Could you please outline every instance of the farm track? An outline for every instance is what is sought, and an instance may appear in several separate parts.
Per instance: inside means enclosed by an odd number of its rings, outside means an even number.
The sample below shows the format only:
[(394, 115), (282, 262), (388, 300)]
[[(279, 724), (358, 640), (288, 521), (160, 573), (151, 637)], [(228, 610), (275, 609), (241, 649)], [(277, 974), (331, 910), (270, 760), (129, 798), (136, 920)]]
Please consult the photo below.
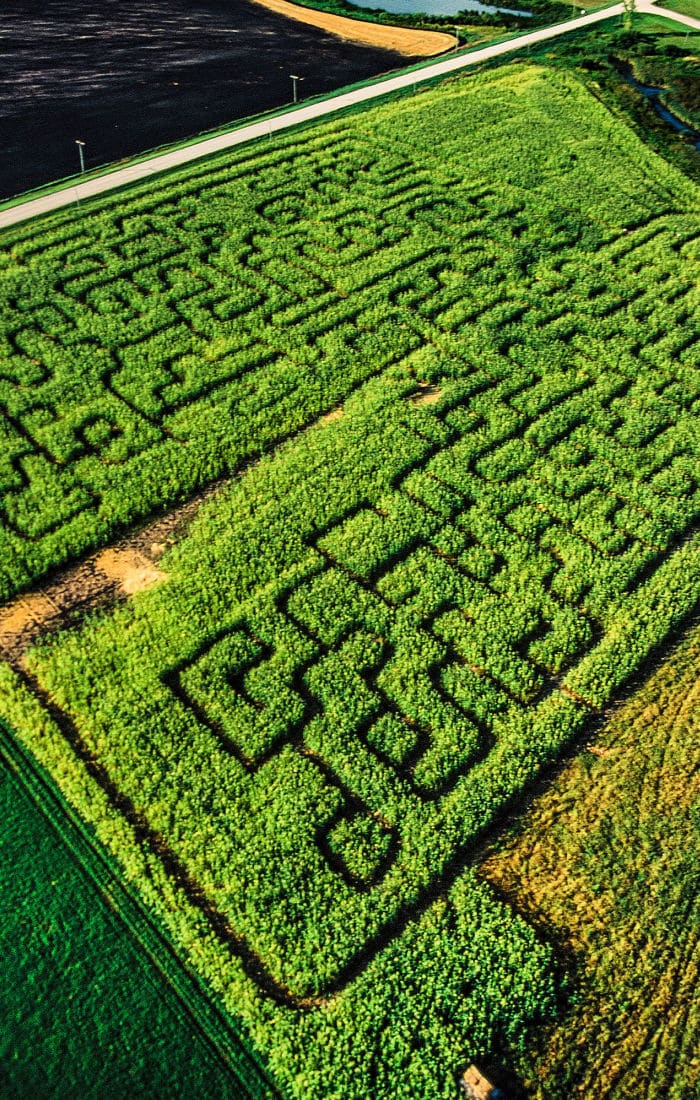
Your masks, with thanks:
[(214, 482), (182, 505), (147, 523), (138, 525), (133, 531), (76, 564), (60, 570), (35, 587), (0, 606), (0, 657), (16, 668), (21, 668), (25, 651), (46, 635), (70, 626), (75, 626), (91, 612), (113, 604), (168, 578), (158, 567), (161, 557), (187, 530), (202, 504), (214, 496), (226, 482)]

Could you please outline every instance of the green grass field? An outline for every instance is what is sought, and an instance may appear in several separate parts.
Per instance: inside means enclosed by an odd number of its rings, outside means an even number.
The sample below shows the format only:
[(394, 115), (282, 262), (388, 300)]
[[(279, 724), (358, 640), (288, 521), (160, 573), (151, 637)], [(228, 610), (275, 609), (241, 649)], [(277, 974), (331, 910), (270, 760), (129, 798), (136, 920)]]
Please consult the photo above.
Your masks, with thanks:
[[(697, 46), (700, 35), (700, 30), (687, 27), (664, 15), (662, 8), (660, 6), (658, 14), (644, 13), (636, 16), (635, 30), (663, 39), (667, 45), (672, 45), (684, 50), (688, 58), (692, 61), (697, 54)], [(674, 10), (667, 6), (669, 11)]]
[(17, 760), (6, 759), (3, 751), (0, 782), (3, 828), (0, 838), (0, 872), (3, 900), (3, 919), (0, 925), (3, 971), (0, 995), (3, 1023), (0, 1056), (3, 1097), (25, 1100), (30, 1096), (64, 1100), (71, 1095), (100, 1100), (108, 1096), (199, 1098), (206, 1100), (271, 1095), (262, 1084), (257, 1090), (254, 1070), (241, 1077), (229, 1068), (230, 1050), (216, 1048), (170, 984), (167, 975), (149, 959), (115, 911), (120, 893), (103, 880), (103, 890), (86, 872), (74, 850), (49, 822), (44, 808), (36, 805), (16, 771)]
[(700, 20), (700, 3), (696, 0), (673, 0), (662, 5), (670, 11), (677, 12), (681, 14), (687, 15)]
[[(695, 182), (700, 182), (700, 157), (691, 132), (700, 131), (700, 101), (697, 48), (700, 32), (682, 26), (660, 13), (656, 15), (636, 12), (631, 33), (626, 32), (620, 18), (608, 20), (594, 28), (568, 34), (557, 41), (544, 43), (532, 51), (533, 60), (555, 66), (576, 77), (655, 152)], [(631, 84), (625, 74), (632, 74), (637, 81), (660, 89), (660, 103), (685, 124), (691, 133), (680, 133), (655, 111), (654, 103)]]
[(396, 101), (188, 172), (157, 187), (8, 235), (2, 260), (4, 463), (3, 561), (5, 598), (137, 520), (225, 474), (232, 480), (202, 507), (187, 536), (160, 561), (168, 581), (66, 629), (0, 669), (1, 713), (122, 865), (126, 882), (227, 1012), (240, 1022), (285, 1095), (303, 1100), (454, 1098), (457, 1073), (474, 1058), (527, 1048), (533, 1028), (554, 1017), (559, 973), (550, 943), (478, 878), (472, 865), (482, 846), (588, 732), (633, 676), (692, 612), (700, 596), (698, 414), (700, 391), (698, 188), (647, 148), (570, 74), (513, 64)]

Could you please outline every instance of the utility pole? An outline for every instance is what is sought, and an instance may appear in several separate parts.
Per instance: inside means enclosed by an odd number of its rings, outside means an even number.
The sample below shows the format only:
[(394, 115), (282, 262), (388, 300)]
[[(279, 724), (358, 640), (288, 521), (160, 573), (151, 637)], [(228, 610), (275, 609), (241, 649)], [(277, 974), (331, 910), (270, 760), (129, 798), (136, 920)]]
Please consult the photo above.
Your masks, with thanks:
[(297, 105), (298, 99), (298, 81), (305, 79), (297, 75), (291, 75), (290, 73), (293, 87), (293, 103)]
[(84, 174), (85, 170), (84, 149), (86, 143), (76, 138), (76, 143), (78, 147), (79, 154), (80, 160), (80, 166), (81, 174)]

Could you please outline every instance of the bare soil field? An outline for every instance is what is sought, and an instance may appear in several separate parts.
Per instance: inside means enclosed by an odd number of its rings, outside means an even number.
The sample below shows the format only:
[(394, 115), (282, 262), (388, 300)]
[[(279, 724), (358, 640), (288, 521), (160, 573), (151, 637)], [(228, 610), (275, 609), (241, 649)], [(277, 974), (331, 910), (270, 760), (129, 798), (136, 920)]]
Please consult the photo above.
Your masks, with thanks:
[(0, 198), (76, 173), (80, 166), (76, 140), (83, 140), (87, 168), (107, 163), (284, 105), (292, 100), (291, 73), (300, 76), (299, 93), (304, 99), (401, 67), (410, 56), (418, 58), (450, 47), (451, 35), (428, 36), (415, 32), (345, 20), (274, 0), (265, 6), (246, 0), (206, 0), (194, 7), (185, 0), (156, 0), (145, 7), (134, 0), (78, 1), (50, 0), (39, 9), (29, 0), (10, 0), (4, 5), (0, 39), (0, 144), (4, 152), (0, 168)]

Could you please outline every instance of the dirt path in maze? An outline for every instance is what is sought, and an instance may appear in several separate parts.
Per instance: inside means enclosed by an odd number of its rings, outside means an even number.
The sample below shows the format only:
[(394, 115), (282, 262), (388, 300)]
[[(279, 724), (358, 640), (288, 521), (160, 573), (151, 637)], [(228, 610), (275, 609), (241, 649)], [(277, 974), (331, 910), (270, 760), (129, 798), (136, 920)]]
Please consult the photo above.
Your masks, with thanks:
[(220, 481), (184, 504), (129, 534), (119, 541), (92, 554), (81, 562), (57, 572), (34, 590), (18, 596), (0, 609), (0, 657), (15, 667), (21, 666), (24, 653), (44, 634), (54, 632), (73, 623), (88, 612), (133, 595), (167, 579), (167, 574), (160, 569), (159, 562), (165, 551), (183, 536), (202, 504), (223, 487)]

